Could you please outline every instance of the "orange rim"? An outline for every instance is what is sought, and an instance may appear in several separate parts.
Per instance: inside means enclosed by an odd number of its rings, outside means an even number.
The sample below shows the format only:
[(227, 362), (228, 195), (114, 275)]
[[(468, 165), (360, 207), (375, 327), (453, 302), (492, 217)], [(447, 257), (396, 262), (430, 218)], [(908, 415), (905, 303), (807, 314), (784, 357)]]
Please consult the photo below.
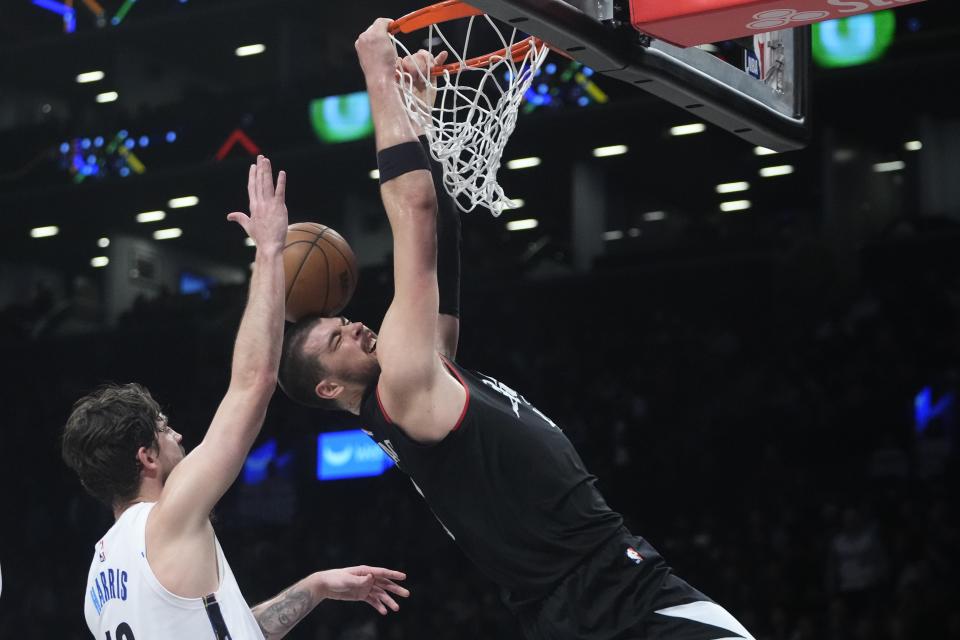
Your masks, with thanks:
[(431, 5), (410, 13), (392, 22), (388, 27), (389, 34), (395, 34), (399, 32), (410, 33), (432, 25), (477, 15), (483, 15), (483, 11), (468, 5), (460, 0), (444, 0), (444, 1)]
[[(437, 24), (463, 18), (485, 14), (484, 12), (459, 0), (446, 0), (420, 9), (393, 21), (388, 27), (389, 34), (410, 33)], [(493, 59), (502, 59), (509, 58), (516, 62), (523, 60), (533, 46), (543, 46), (543, 42), (539, 38), (529, 37), (506, 48), (488, 54), (475, 57), (466, 60), (433, 67), (430, 74), (433, 78), (446, 72), (457, 73), (468, 68), (476, 68), (489, 65)]]

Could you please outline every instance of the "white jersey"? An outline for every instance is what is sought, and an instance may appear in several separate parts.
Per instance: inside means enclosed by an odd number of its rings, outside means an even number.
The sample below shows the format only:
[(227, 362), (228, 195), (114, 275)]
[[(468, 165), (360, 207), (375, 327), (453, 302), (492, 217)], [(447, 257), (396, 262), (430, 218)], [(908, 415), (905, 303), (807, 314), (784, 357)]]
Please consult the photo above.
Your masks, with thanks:
[(185, 598), (172, 594), (161, 585), (150, 568), (145, 552), (145, 530), (147, 518), (155, 503), (139, 503), (127, 509), (97, 544), (87, 580), (84, 611), (88, 627), (97, 640), (208, 640), (263, 640), (263, 635), (241, 592), (218, 541), (215, 537), (220, 588), (210, 598)]

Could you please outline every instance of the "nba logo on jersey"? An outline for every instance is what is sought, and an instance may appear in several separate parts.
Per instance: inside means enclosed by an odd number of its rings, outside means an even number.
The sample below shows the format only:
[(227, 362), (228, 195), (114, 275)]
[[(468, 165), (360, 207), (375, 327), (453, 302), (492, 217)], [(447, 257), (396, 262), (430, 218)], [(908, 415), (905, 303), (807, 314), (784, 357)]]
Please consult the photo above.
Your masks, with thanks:
[(106, 558), (104, 543), (104, 541), (102, 538), (97, 545), (98, 549), (98, 557), (100, 562), (105, 562)]
[(625, 553), (626, 557), (634, 563), (639, 565), (643, 558), (638, 551), (637, 551), (632, 547), (628, 547)]

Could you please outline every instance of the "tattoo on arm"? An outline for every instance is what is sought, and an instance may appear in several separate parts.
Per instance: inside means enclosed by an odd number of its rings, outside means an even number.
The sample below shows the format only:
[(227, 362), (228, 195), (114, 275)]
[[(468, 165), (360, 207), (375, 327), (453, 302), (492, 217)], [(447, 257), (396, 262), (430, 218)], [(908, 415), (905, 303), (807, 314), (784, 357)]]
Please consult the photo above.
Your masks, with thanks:
[(313, 609), (316, 605), (308, 589), (294, 585), (274, 598), (255, 607), (253, 613), (259, 625), (264, 636), (268, 640), (276, 640), (283, 637)]

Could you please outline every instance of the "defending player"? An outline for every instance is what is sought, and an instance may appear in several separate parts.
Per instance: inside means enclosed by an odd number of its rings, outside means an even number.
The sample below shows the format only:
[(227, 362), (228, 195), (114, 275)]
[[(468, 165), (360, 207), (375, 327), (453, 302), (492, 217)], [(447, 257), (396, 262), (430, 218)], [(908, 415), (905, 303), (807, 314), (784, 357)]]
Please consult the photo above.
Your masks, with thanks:
[[(313, 406), (343, 409), (362, 416), (371, 435), (413, 481), (443, 525), (467, 555), (504, 590), (505, 600), (530, 638), (569, 639), (633, 639), (674, 638), (694, 640), (752, 637), (727, 611), (674, 575), (659, 554), (643, 539), (626, 531), (621, 516), (608, 507), (570, 442), (551, 420), (502, 382), (466, 370), (453, 361), (459, 333), (459, 221), (454, 205), (447, 203), (439, 210), (428, 160), (403, 107), (396, 84), (397, 54), (386, 33), (389, 20), (379, 19), (356, 42), (373, 112), (382, 197), (394, 237), (394, 298), (384, 318), (379, 337), (359, 322), (318, 317), (301, 321), (285, 337), (280, 384), (292, 398)], [(401, 61), (406, 72), (440, 63), (422, 52)]]
[(227, 218), (241, 225), (257, 246), (248, 302), (237, 335), (229, 387), (200, 445), (186, 456), (178, 435), (147, 390), (135, 384), (107, 386), (77, 401), (65, 427), (62, 446), (63, 458), (78, 474), (86, 490), (112, 508), (117, 521), (97, 544), (88, 577), (84, 611), (88, 626), (97, 640), (281, 638), (324, 598), (365, 601), (382, 613), (399, 608), (388, 592), (406, 597), (409, 593), (393, 581), (406, 578), (402, 573), (374, 567), (354, 567), (311, 574), (274, 598), (251, 609), (245, 601), (217, 539), (209, 517), (212, 509), (236, 478), (262, 426), (269, 401), (275, 389), (284, 321), (284, 279), (281, 255), (286, 233), (285, 172), (280, 172), (275, 189), (270, 161), (261, 156), (249, 171), (250, 216), (234, 211)]

